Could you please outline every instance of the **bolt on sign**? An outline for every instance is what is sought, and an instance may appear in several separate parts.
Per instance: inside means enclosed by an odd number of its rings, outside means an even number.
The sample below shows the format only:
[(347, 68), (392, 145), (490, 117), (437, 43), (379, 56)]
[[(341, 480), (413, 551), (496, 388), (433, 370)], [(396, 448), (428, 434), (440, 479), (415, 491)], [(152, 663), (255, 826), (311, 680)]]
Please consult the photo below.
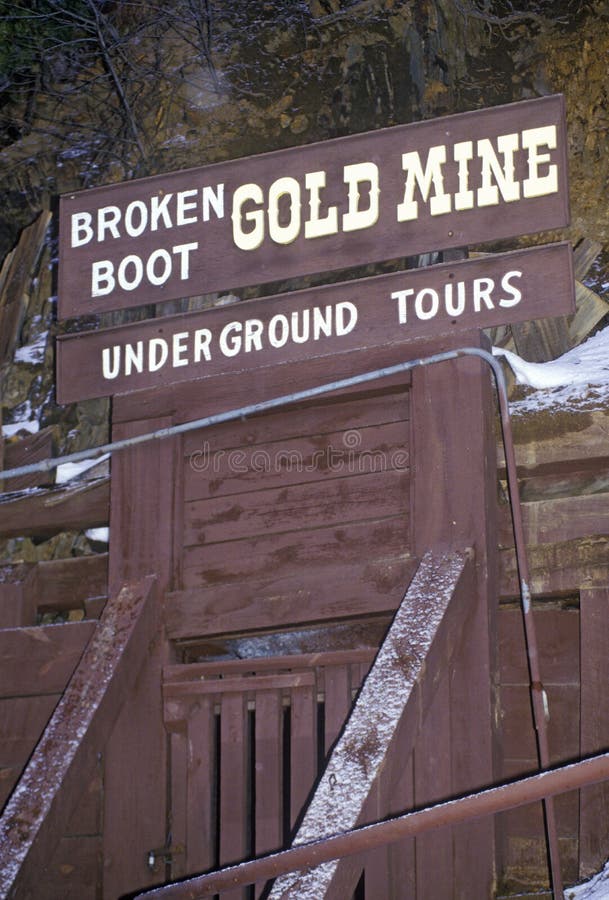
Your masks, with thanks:
[(59, 336), (57, 344), (57, 395), (62, 403), (221, 375), (243, 372), (362, 350), (406, 344), (412, 354), (421, 341), (467, 329), (483, 328), (574, 312), (574, 284), (571, 247), (566, 242), (330, 285), (206, 310), (82, 334)]
[(330, 140), (320, 143), (64, 195), (60, 200), (59, 314), (62, 318), (177, 299), (225, 289), (330, 271), (367, 263), (564, 227), (569, 222), (564, 99), (558, 95)]

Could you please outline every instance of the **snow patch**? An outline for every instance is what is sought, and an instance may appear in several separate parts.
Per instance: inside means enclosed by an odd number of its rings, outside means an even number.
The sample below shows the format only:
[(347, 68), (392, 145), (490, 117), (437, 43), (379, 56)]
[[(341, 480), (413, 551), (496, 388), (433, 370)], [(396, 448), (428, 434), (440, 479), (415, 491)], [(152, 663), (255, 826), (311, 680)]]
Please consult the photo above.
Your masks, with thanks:
[(565, 900), (609, 900), (609, 862), (604, 869), (585, 884), (572, 888), (565, 889)]
[(558, 359), (543, 363), (532, 363), (524, 360), (516, 354), (501, 348), (493, 348), (493, 355), (504, 357), (512, 369), (519, 383), (534, 388), (535, 392), (523, 399), (510, 404), (510, 411), (516, 415), (554, 408), (565, 410), (599, 409), (606, 406), (609, 401), (609, 327), (599, 332), (582, 344), (569, 351)]
[(86, 530), (85, 535), (89, 540), (102, 543), (109, 543), (109, 527), (100, 527)]
[(19, 348), (15, 351), (14, 360), (17, 363), (28, 363), (34, 365), (38, 365), (43, 362), (47, 343), (48, 331), (40, 334), (36, 338), (32, 343)]
[(57, 466), (56, 475), (56, 484), (63, 484), (76, 478), (92, 468), (103, 462), (109, 458), (109, 453), (102, 456), (73, 463), (65, 463)]

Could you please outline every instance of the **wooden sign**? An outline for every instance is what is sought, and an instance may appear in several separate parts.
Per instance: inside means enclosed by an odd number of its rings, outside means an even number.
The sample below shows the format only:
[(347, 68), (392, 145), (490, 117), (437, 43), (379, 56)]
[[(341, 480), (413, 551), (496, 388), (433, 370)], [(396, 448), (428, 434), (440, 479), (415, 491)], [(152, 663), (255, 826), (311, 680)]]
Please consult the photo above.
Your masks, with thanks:
[(218, 164), (64, 195), (60, 201), (59, 314), (62, 318), (164, 301), (331, 270), (377, 261), (563, 227), (569, 222), (564, 100), (558, 95), (351, 136)]
[(252, 374), (252, 370), (369, 348), (408, 344), (403, 358), (411, 358), (417, 353), (417, 342), (457, 331), (574, 313), (575, 306), (571, 248), (566, 242), (331, 285), (93, 332), (59, 336), (57, 342), (57, 400), (63, 403), (231, 373)]

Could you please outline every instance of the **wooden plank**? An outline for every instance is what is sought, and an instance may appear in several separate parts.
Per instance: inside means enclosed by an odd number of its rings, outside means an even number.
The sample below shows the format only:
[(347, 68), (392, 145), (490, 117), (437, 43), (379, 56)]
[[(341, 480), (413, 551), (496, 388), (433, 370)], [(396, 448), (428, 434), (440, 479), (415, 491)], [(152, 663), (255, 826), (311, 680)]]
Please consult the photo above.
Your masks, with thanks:
[[(576, 608), (567, 609), (555, 607), (549, 604), (538, 604), (533, 612), (543, 666), (543, 682), (549, 684), (578, 684), (580, 680), (580, 611)], [(522, 611), (514, 607), (500, 607), (498, 614), (498, 640), (499, 676), (501, 684), (529, 684), (529, 676)]]
[(51, 862), (44, 871), (44, 892), (48, 898), (61, 898), (61, 900), (98, 900), (102, 886), (101, 839), (99, 835), (83, 835), (72, 837), (62, 837)]
[(251, 676), (246, 679), (240, 678), (218, 678), (207, 681), (201, 681), (166, 683), (163, 689), (163, 695), (168, 700), (187, 697), (194, 697), (232, 692), (242, 692), (246, 694), (258, 691), (288, 689), (312, 682), (313, 678), (312, 673), (305, 671), (296, 673)]
[(85, 607), (91, 601), (108, 597), (108, 553), (103, 553), (78, 557), (38, 562), (36, 566), (36, 580), (35, 584), (38, 608), (43, 610), (47, 608), (58, 610)]
[[(182, 878), (194, 869), (189, 868), (187, 857), (188, 839), (188, 813), (190, 801), (190, 793), (192, 786), (190, 782), (188, 761), (189, 749), (189, 741), (187, 731), (183, 729), (173, 729), (170, 734), (170, 764), (171, 768), (170, 777), (171, 805), (171, 846), (178, 851), (174, 853), (169, 861), (171, 870), (171, 878), (175, 880)], [(158, 871), (165, 871), (165, 860), (161, 858), (154, 863)]]
[(192, 708), (187, 722), (188, 734), (188, 795), (186, 807), (187, 836), (186, 845), (186, 864), (187, 872), (205, 871), (213, 866), (215, 830), (212, 817), (215, 810), (215, 791), (214, 774), (216, 765), (214, 743), (214, 717), (213, 698), (200, 697)]
[(5, 893), (30, 889), (39, 883), (40, 875), (55, 849), (79, 800), (84, 779), (97, 759), (97, 755), (140, 668), (156, 629), (152, 606), (148, 601), (152, 583), (148, 581), (138, 585), (126, 585), (121, 592), (110, 600), (93, 638), (90, 642), (27, 767), (0, 820), (0, 882)]
[(576, 244), (573, 250), (574, 275), (576, 279), (581, 280), (585, 277), (593, 263), (603, 249), (603, 244), (590, 238), (584, 237)]
[[(247, 794), (247, 767), (248, 761), (247, 730), (247, 710), (243, 693), (224, 694), (221, 701), (220, 774), (220, 843), (219, 860), (221, 865), (242, 860), (248, 855), (247, 837), (248, 819)], [(222, 900), (246, 900), (247, 888), (238, 888), (233, 891), (223, 892), (221, 896)]]
[(192, 452), (185, 466), (185, 500), (189, 501), (223, 497), (242, 493), (252, 489), (271, 489), (276, 487), (315, 482), (323, 483), (348, 476), (394, 471), (407, 472), (409, 467), (408, 437), (409, 431), (407, 421), (359, 428), (353, 427), (323, 435), (313, 433), (308, 436), (289, 439), (277, 433), (273, 442), (243, 445), (229, 450), (215, 449), (209, 441), (201, 440), (201, 449)]
[[(36, 433), (25, 436), (16, 441), (6, 442), (4, 452), (4, 466), (7, 470), (27, 465), (49, 458), (53, 456), (53, 441), (55, 428), (50, 426)], [(34, 486), (53, 484), (55, 480), (55, 469), (50, 472), (39, 472), (15, 477), (6, 481), (5, 490), (18, 491)]]
[[(62, 693), (81, 657), (85, 647), (95, 630), (94, 622), (83, 622), (0, 630), (0, 697), (23, 696)], [(27, 666), (22, 665), (27, 659)]]
[[(522, 515), (526, 542), (531, 545), (552, 544), (600, 535), (609, 535), (609, 504), (608, 493), (556, 498), (531, 502), (522, 504)], [(500, 522), (499, 547), (508, 548), (514, 545), (511, 522), (506, 508)]]
[(60, 698), (60, 694), (39, 696), (7, 698), (0, 701), (0, 766), (22, 769), (40, 738)]
[(108, 478), (100, 478), (95, 481), (74, 487), (42, 489), (15, 496), (8, 495), (7, 499), (0, 499), (0, 512), (2, 516), (0, 524), (0, 539), (24, 536), (44, 537), (53, 535), (62, 531), (77, 530), (107, 525), (109, 520), (109, 500), (110, 494)]
[[(528, 548), (531, 571), (531, 590), (534, 597), (575, 594), (584, 582), (587, 587), (601, 587), (607, 584), (607, 560), (609, 556), (609, 537), (595, 535), (558, 543), (533, 546)], [(508, 600), (519, 596), (519, 583), (514, 550), (504, 550), (499, 554), (500, 568), (500, 596), (502, 600)]]
[(369, 474), (356, 474), (321, 482), (289, 485), (271, 489), (264, 488), (222, 498), (198, 501), (185, 505), (185, 547), (200, 546), (223, 542), (238, 541), (257, 536), (308, 531), (314, 528), (327, 528), (364, 520), (376, 520), (406, 513), (410, 482), (408, 473), (397, 471), (380, 471)]
[[(455, 776), (468, 782), (468, 789), (475, 790), (493, 782), (498, 752), (494, 723), (494, 686), (496, 682), (495, 619), (497, 580), (496, 537), (497, 495), (494, 456), (494, 405), (487, 368), (472, 360), (460, 360), (414, 371), (411, 395), (412, 534), (414, 555), (421, 556), (427, 548), (466, 546), (475, 548), (477, 566), (474, 591), (479, 601), (471, 628), (476, 637), (476, 658), (469, 661), (464, 673), (477, 700), (474, 708), (468, 703), (469, 723), (455, 717), (455, 753), (459, 754), (460, 764), (455, 766)], [(464, 878), (463, 891), (472, 882), (472, 895), (491, 896), (494, 877), (494, 838), (492, 830), (468, 824), (454, 830), (452, 836), (454, 858), (468, 859), (474, 843), (478, 854), (475, 872), (459, 869)], [(429, 835), (427, 855), (430, 885), (436, 876), (433, 863), (433, 837)], [(489, 349), (486, 340), (481, 334), (469, 334), (463, 344)], [(448, 859), (445, 839), (438, 834), (438, 852)], [(417, 849), (417, 889), (424, 875)], [(477, 739), (470, 739), (473, 730)]]
[(410, 539), (408, 523), (402, 515), (382, 519), (311, 530), (304, 542), (299, 532), (276, 535), (262, 535), (225, 545), (221, 544), (209, 548), (194, 546), (186, 549), (184, 556), (184, 588), (218, 587), (224, 584), (266, 580), (273, 572), (273, 581), (279, 584), (280, 580), (296, 576), (301, 578), (304, 570), (315, 571), (317, 567), (340, 566), (362, 562), (362, 553), (371, 566), (381, 566), (386, 561), (392, 563), (408, 556)]
[[(405, 596), (358, 697), (342, 734), (335, 746), (294, 840), (295, 845), (353, 828), (360, 820), (366, 802), (378, 773), (396, 751), (395, 739), (399, 725), (408, 722), (408, 730), (401, 733), (400, 756), (412, 746), (422, 713), (434, 692), (441, 669), (451, 662), (454, 637), (460, 630), (464, 613), (471, 598), (471, 570), (464, 555), (456, 554), (437, 557), (426, 556)], [(361, 859), (351, 857), (327, 863), (312, 870), (294, 872), (277, 879), (269, 896), (270, 900), (291, 891), (294, 895), (334, 898), (351, 896), (361, 869)]]
[(0, 366), (12, 360), (23, 316), (27, 305), (26, 296), (32, 274), (42, 251), (45, 236), (51, 217), (50, 211), (42, 211), (34, 222), (33, 222), (22, 231), (17, 245), (7, 259), (0, 278), (1, 283), (0, 306)]
[[(184, 450), (186, 459), (190, 459), (192, 454), (202, 450), (202, 444), (206, 438), (213, 449), (229, 449), (269, 444), (279, 439), (294, 439), (313, 435), (317, 436), (341, 433), (348, 429), (361, 429), (381, 425), (393, 424), (409, 419), (409, 393), (406, 384), (388, 387), (384, 381), (372, 386), (360, 386), (360, 395), (356, 398), (319, 397), (314, 400), (253, 416), (247, 419), (224, 423), (184, 434)], [(368, 387), (368, 394), (361, 396), (362, 388)]]
[(272, 672), (315, 668), (316, 666), (350, 664), (362, 664), (368, 670), (376, 652), (376, 648), (362, 647), (363, 648), (324, 651), (312, 653), (289, 653), (285, 655), (259, 656), (251, 658), (168, 665), (163, 670), (164, 684), (197, 681), (206, 678), (221, 675), (224, 679), (228, 676), (259, 674), (272, 670)]
[[(255, 703), (254, 793), (255, 799), (254, 837), (255, 854), (260, 855), (281, 849), (283, 845), (283, 745), (282, 741), (283, 729), (283, 718), (282, 695), (280, 691), (256, 691)], [(255, 895), (257, 899), (265, 888), (265, 881), (255, 886)]]
[(36, 621), (36, 599), (33, 588), (36, 582), (36, 571), (34, 566), (19, 564), (0, 568), (0, 628), (10, 628), (33, 625)]
[[(168, 637), (176, 639), (206, 635), (245, 632), (253, 628), (276, 628), (308, 622), (327, 621), (379, 612), (394, 612), (398, 605), (405, 585), (409, 583), (416, 562), (405, 554), (401, 559), (398, 555), (366, 563), (356, 562), (332, 565), (313, 562), (308, 570), (305, 584), (302, 574), (289, 558), (274, 576), (216, 586), (202, 586), (171, 594), (167, 599), (164, 612)], [(298, 563), (298, 549), (294, 548), (294, 555)], [(403, 524), (397, 520), (396, 525), (401, 529)], [(320, 554), (326, 551), (320, 546)]]
[(329, 754), (347, 720), (352, 704), (349, 670), (348, 666), (326, 666), (323, 670), (324, 722), (324, 740), (325, 754)]
[(576, 296), (576, 312), (569, 323), (568, 328), (570, 343), (574, 346), (581, 344), (591, 333), (594, 329), (609, 312), (609, 303), (601, 296), (579, 282), (575, 283)]
[[(422, 726), (414, 750), (414, 797), (416, 807), (422, 807), (449, 798), (453, 793), (452, 787), (449, 678), (450, 671), (447, 658), (440, 670), (441, 675), (436, 693), (430, 708), (422, 711), (424, 716)], [(453, 852), (453, 828), (444, 828), (436, 834), (423, 834), (416, 837), (416, 900), (435, 900), (440, 897), (449, 899), (454, 895)], [(469, 889), (469, 877), (467, 883)]]
[[(586, 756), (595, 752), (597, 748), (609, 746), (609, 718), (607, 714), (607, 685), (609, 677), (609, 642), (607, 630), (607, 618), (609, 611), (609, 591), (606, 587), (594, 589), (583, 588), (580, 593), (581, 637), (581, 755)], [(609, 837), (607, 829), (600, 824), (609, 821), (609, 785), (605, 782), (596, 786), (582, 789), (580, 796), (580, 845), (579, 878), (588, 878), (602, 866), (609, 855)]]
[(290, 824), (293, 829), (304, 811), (305, 803), (312, 789), (317, 773), (318, 746), (317, 741), (317, 692), (315, 684), (296, 687), (290, 693), (291, 700), (290, 713)]
[(513, 323), (511, 327), (518, 355), (529, 362), (546, 362), (557, 358), (569, 350), (571, 346), (567, 318), (563, 316), (557, 316), (553, 318), (532, 320), (524, 323)]

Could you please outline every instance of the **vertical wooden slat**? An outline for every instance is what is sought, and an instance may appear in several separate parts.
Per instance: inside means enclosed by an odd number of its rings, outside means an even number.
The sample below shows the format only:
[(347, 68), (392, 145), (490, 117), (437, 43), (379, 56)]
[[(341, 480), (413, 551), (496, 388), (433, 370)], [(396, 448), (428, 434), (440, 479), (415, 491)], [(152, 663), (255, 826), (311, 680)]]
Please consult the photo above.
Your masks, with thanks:
[(328, 753), (343, 727), (351, 707), (351, 700), (349, 670), (349, 666), (326, 666), (324, 674), (325, 718), (325, 752)]
[[(186, 862), (187, 832), (187, 819), (190, 800), (190, 789), (188, 766), (188, 738), (185, 727), (179, 730), (172, 732), (170, 736), (171, 770), (171, 844), (173, 848), (181, 848), (184, 852), (174, 854), (171, 859), (171, 879), (179, 879), (190, 872)], [(159, 868), (164, 868), (163, 862)]]
[(188, 785), (186, 862), (188, 873), (203, 871), (213, 866), (214, 835), (212, 818), (214, 811), (214, 772), (215, 768), (214, 747), (214, 712), (212, 698), (200, 697), (192, 709), (188, 724)]
[[(283, 805), (282, 800), (282, 784), (283, 780), (282, 765), (282, 700), (280, 691), (261, 691), (256, 694), (255, 707), (255, 836), (255, 853), (259, 855), (280, 849), (282, 845)], [(266, 883), (256, 884), (256, 898), (260, 895)]]
[[(445, 668), (430, 708), (424, 715), (422, 729), (416, 744), (414, 758), (415, 792), (415, 804), (421, 806), (450, 797), (452, 792), (451, 769), (449, 674)], [(420, 835), (416, 840), (416, 900), (450, 900), (453, 896), (453, 869), (452, 828), (444, 828), (434, 833)]]
[[(609, 747), (609, 696), (606, 688), (609, 683), (609, 636), (607, 625), (609, 614), (609, 588), (596, 589), (582, 589), (580, 594), (581, 688), (581, 711), (580, 715), (581, 743), (580, 752), (583, 757)], [(587, 877), (599, 869), (609, 856), (609, 833), (598, 825), (609, 820), (609, 783), (605, 782), (598, 785), (582, 789), (580, 796), (580, 877)]]
[[(220, 779), (220, 865), (242, 861), (247, 855), (246, 835), (247, 831), (247, 709), (244, 694), (231, 693), (222, 695), (221, 702)], [(239, 888), (222, 894), (222, 900), (245, 900), (247, 894), (246, 889)]]
[(314, 783), (317, 770), (317, 709), (316, 686), (305, 685), (291, 690), (290, 725), (290, 824), (293, 829)]
[[(409, 899), (415, 897), (416, 881), (415, 840), (411, 838), (389, 846), (389, 890), (388, 897)], [(394, 815), (410, 810), (414, 805), (414, 786), (413, 753), (407, 754), (407, 749), (404, 745), (404, 764), (395, 771), (389, 805), (389, 814)], [(374, 900), (371, 896), (366, 900)]]

